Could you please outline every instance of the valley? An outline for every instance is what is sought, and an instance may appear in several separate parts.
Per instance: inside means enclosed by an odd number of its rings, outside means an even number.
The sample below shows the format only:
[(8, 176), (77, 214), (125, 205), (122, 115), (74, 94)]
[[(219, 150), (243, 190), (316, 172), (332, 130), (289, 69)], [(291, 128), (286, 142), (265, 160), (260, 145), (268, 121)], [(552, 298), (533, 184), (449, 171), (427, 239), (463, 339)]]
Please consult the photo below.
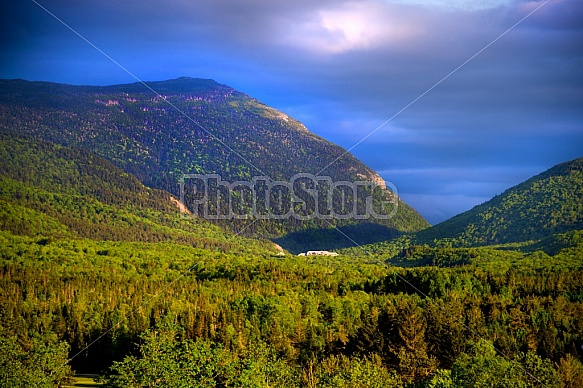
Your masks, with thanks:
[[(370, 202), (398, 205), (389, 219), (240, 219), (210, 220), (195, 216), (194, 197), (180, 191), (180, 177), (186, 174), (216, 174), (231, 182), (250, 180), (255, 175), (283, 181), (298, 173), (318, 174), (322, 168), (332, 181), (380, 183), (378, 174), (343, 149), (315, 135), (297, 121), (240, 92), (211, 80), (183, 78), (149, 83), (159, 96), (137, 84), (92, 87), (10, 80), (0, 80), (0, 360), (0, 380), (5, 387), (70, 385), (73, 373), (97, 375), (103, 387), (212, 387), (216, 386), (295, 387), (581, 387), (583, 381), (583, 158), (563, 162), (470, 210), (432, 227), (413, 209), (387, 189), (368, 191)], [(329, 251), (337, 254), (297, 256), (302, 251)], [(332, 193), (331, 204), (345, 203), (338, 191)]]

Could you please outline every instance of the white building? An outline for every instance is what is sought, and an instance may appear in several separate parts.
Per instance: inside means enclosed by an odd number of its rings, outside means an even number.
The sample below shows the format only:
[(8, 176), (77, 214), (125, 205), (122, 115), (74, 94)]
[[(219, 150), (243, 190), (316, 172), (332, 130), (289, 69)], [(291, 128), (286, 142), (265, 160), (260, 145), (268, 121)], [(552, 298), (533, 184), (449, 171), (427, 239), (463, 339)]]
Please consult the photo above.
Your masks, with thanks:
[(297, 256), (338, 256), (338, 253), (334, 252), (327, 251), (323, 250), (320, 250), (316, 251), (309, 251), (305, 253), (301, 253)]

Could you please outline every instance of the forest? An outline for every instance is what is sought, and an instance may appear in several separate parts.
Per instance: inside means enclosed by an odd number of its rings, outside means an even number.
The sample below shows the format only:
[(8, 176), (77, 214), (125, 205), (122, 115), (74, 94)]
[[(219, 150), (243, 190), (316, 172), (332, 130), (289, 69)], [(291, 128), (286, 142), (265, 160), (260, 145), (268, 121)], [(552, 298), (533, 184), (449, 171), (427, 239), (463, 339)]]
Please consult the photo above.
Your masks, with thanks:
[[(23, 89), (25, 103), (0, 95), (0, 380), (1, 387), (66, 387), (75, 374), (95, 374), (102, 387), (521, 387), (583, 387), (583, 159), (561, 164), (438, 226), (415, 232), (428, 226), (415, 211), (399, 203), (401, 213), (390, 223), (360, 224), (349, 222), (323, 228), (315, 224), (242, 221), (236, 228), (225, 229), (206, 220), (181, 214), (171, 193), (163, 190), (176, 164), (200, 153), (207, 168), (216, 162), (234, 177), (247, 174), (229, 161), (232, 156), (212, 152), (201, 135), (200, 148), (190, 156), (180, 146), (170, 147), (181, 136), (165, 134), (164, 145), (141, 146), (158, 138), (153, 126), (144, 126), (145, 119), (177, 130), (183, 127), (176, 117), (160, 111), (160, 101), (142, 96), (130, 85), (113, 88), (69, 88), (23, 82), (0, 87)], [(315, 149), (335, 155), (343, 151), (302, 135), (295, 122), (283, 120), (274, 110), (213, 82), (178, 81), (157, 85), (171, 94), (186, 86), (190, 94), (182, 102), (208, 119), (203, 124), (246, 125), (262, 144), (278, 144), (287, 139), (296, 143), (306, 155)], [(340, 178), (371, 172), (350, 159), (337, 172)], [(336, 250), (338, 256), (296, 256), (305, 247)], [(344, 233), (369, 244), (338, 244)], [(69, 145), (39, 139), (57, 140), (70, 130)], [(311, 156), (300, 163), (318, 165)], [(167, 155), (172, 150), (183, 150), (183, 155)], [(264, 231), (273, 239), (260, 238)]]
[[(580, 361), (583, 342), (583, 281), (582, 244), (565, 248), (552, 257), (538, 251), (531, 253), (497, 251), (485, 253), (483, 261), (443, 268), (432, 266), (405, 268), (385, 265), (377, 255), (359, 259), (341, 254), (337, 258), (281, 256), (259, 249), (255, 253), (223, 252), (172, 243), (109, 242), (67, 238), (52, 240), (1, 233), (0, 310), (2, 332), (2, 379), (7, 386), (59, 386), (73, 371), (99, 373), (105, 387), (171, 386), (301, 386), (426, 387), (469, 386), (579, 387), (583, 382), (583, 366)], [(19, 368), (12, 367), (14, 358), (19, 360)]]
[[(155, 96), (140, 83), (105, 87), (87, 87), (38, 82), (0, 80), (0, 131), (13, 136), (25, 135), (76, 149), (80, 148), (106, 159), (117, 168), (135, 177), (146, 186), (179, 196), (179, 182), (183, 174), (219, 174), (225, 182), (251, 181), (253, 177), (265, 176), (274, 181), (286, 181), (299, 172), (329, 177), (335, 182), (373, 181), (380, 177), (372, 170), (343, 149), (310, 132), (298, 121), (230, 87), (207, 80), (183, 78), (151, 84), (162, 95)], [(429, 225), (416, 211), (401, 201), (395, 216), (389, 219), (345, 220), (337, 219), (300, 221), (296, 219), (278, 220), (258, 220), (250, 224), (237, 220), (216, 221), (223, 229), (257, 238), (283, 238), (279, 244), (289, 244), (291, 250), (304, 250), (312, 248), (303, 244), (303, 236), (308, 235), (314, 240), (319, 240), (319, 231), (334, 226), (350, 226), (347, 231), (362, 244), (383, 241), (394, 237), (400, 233), (417, 231)], [(342, 236), (330, 235), (335, 246), (349, 246)], [(389, 192), (375, 191), (375, 201), (381, 201)], [(370, 228), (371, 223), (384, 226)], [(291, 232), (304, 232), (296, 236)]]

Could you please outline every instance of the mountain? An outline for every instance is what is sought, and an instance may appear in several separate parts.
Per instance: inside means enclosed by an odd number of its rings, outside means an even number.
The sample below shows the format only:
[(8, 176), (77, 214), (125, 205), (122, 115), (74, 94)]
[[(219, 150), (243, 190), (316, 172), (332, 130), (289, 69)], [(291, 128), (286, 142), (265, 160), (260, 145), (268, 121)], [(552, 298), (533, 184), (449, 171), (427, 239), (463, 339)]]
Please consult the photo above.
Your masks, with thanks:
[(241, 251), (257, 250), (276, 254), (277, 250), (272, 243), (237, 237), (202, 219), (182, 219), (175, 200), (167, 192), (146, 187), (133, 176), (120, 170), (110, 162), (83, 149), (62, 146), (54, 143), (13, 134), (0, 133), (0, 159), (4, 161), (0, 166), (0, 230), (8, 231), (13, 234), (44, 238), (48, 241), (65, 238), (136, 242), (169, 242), (202, 248)]
[(456, 246), (472, 246), (533, 241), (544, 239), (556, 234), (575, 230), (583, 229), (583, 158), (559, 164), (540, 174), (510, 189), (486, 202), (435, 226), (417, 233), (416, 243), (431, 243), (435, 240), (447, 241)]
[[(503, 246), (466, 248), (410, 246), (414, 236), (405, 235), (382, 244), (372, 257), (288, 256), (281, 260), (272, 242), (236, 236), (201, 218), (182, 218), (176, 200), (166, 191), (149, 187), (108, 160), (78, 146), (68, 146), (17, 133), (0, 131), (0, 376), (1, 386), (65, 386), (70, 375), (101, 373), (100, 383), (114, 387), (141, 386), (191, 386), (195, 380), (217, 385), (302, 387), (314, 380), (323, 386), (471, 386), (477, 379), (513, 386), (582, 386), (583, 368), (576, 353), (583, 342), (581, 319), (583, 308), (583, 232), (572, 229), (527, 245), (531, 252), (512, 251)], [(517, 193), (512, 203), (543, 201), (560, 230), (578, 226), (576, 219), (568, 224), (568, 209), (559, 210), (557, 197), (570, 207), (580, 199), (581, 162), (567, 164)], [(401, 251), (388, 266), (378, 265), (389, 250)], [(475, 333), (480, 333), (496, 341), (475, 343)], [(538, 250), (538, 243), (557, 252), (552, 257)], [(535, 186), (546, 192), (538, 198), (530, 198)], [(507, 357), (496, 356), (493, 345)], [(346, 233), (357, 226), (344, 225)]]
[[(383, 180), (372, 170), (341, 148), (310, 132), (298, 121), (240, 92), (214, 81), (184, 77), (167, 81), (109, 86), (77, 86), (19, 80), (0, 80), (0, 131), (21, 134), (67, 146), (85, 149), (109, 161), (118, 168), (136, 177), (146, 186), (170, 192), (177, 198), (181, 193), (179, 183), (184, 174), (217, 174), (226, 182), (249, 181), (262, 175), (273, 181), (286, 181), (299, 173), (328, 176), (332, 182), (345, 181), (349, 182), (362, 181), (383, 185)], [(383, 220), (370, 218), (358, 219), (301, 220), (292, 217), (280, 220), (218, 220), (217, 223), (235, 232), (256, 237), (283, 238), (282, 242), (304, 250), (307, 232), (316, 241), (319, 233), (327, 233), (335, 226), (352, 226), (347, 231), (359, 244), (385, 240), (407, 232), (414, 232), (430, 226), (419, 214), (388, 191), (366, 188), (373, 198), (372, 203), (398, 203), (396, 214)], [(333, 246), (352, 245), (345, 237), (337, 233)], [(186, 192), (185, 202), (193, 211), (195, 202)], [(333, 192), (333, 203), (338, 205), (341, 192)], [(366, 203), (359, 198), (355, 207), (362, 208)]]

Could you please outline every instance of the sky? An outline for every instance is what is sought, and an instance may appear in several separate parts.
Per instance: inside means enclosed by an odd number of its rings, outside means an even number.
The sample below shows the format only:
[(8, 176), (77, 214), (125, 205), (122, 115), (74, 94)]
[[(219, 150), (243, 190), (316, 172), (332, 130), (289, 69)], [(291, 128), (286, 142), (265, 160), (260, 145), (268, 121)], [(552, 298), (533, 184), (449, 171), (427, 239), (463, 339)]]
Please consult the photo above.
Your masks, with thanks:
[(105, 85), (170, 79), (180, 77), (210, 78), (237, 89), (303, 122), (311, 131), (347, 149), (397, 188), (399, 196), (434, 224), (458, 214), (555, 165), (583, 155), (583, 1), (577, 0), (524, 1), (520, 0), (232, 0), (192, 1), (182, 0), (126, 2), (115, 0), (19, 0), (0, 4), (0, 78), (38, 80), (73, 84)]

